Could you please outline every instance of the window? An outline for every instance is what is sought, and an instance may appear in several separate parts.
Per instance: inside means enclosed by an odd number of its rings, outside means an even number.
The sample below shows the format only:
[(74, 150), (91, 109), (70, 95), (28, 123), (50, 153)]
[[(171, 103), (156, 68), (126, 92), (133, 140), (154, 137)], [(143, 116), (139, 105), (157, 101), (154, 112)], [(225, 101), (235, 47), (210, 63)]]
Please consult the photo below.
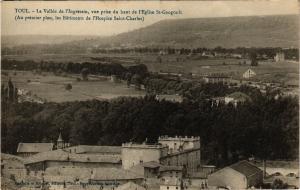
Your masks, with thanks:
[(169, 189), (169, 186), (167, 186), (167, 189)]
[(177, 189), (178, 189), (177, 185), (176, 188)]
[(140, 160), (140, 163), (143, 163), (143, 160)]

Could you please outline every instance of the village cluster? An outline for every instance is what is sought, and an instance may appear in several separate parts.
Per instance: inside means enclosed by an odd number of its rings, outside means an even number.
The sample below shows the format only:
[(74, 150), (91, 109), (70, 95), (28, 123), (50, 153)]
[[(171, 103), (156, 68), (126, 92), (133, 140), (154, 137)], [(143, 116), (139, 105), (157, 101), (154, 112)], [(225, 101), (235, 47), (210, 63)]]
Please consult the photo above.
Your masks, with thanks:
[(123, 143), (122, 146), (102, 146), (80, 145), (73, 146), (63, 140), (60, 133), (56, 143), (19, 143), (17, 151), (17, 155), (2, 154), (1, 166), (2, 186), (5, 189), (34, 189), (72, 190), (76, 189), (139, 190), (151, 189), (156, 190), (182, 190), (211, 189), (236, 189), (261, 188), (263, 185), (272, 183), (278, 178), (286, 183), (292, 188), (298, 188), (298, 181), (299, 173), (297, 162), (279, 161), (267, 161), (264, 163), (259, 162), (254, 159), (243, 160), (223, 168), (217, 168), (212, 165), (206, 165), (201, 159), (201, 152), (200, 137), (174, 136), (176, 137), (160, 136), (156, 144), (150, 144), (146, 142), (139, 144), (131, 142)]

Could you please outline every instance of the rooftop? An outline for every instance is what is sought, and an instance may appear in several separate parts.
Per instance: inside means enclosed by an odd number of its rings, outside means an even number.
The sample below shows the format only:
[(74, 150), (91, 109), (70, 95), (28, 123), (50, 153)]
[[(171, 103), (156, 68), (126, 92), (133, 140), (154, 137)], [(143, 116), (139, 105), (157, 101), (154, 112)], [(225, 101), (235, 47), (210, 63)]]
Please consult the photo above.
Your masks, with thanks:
[(97, 146), (83, 145), (79, 145), (77, 146), (69, 147), (64, 150), (70, 150), (70, 149), (74, 150), (74, 152), (78, 154), (85, 153), (94, 153), (111, 154), (121, 154), (121, 146)]
[(51, 151), (39, 153), (35, 155), (29, 157), (25, 159), (25, 164), (29, 164), (39, 162), (50, 160), (53, 161), (57, 161), (84, 162), (113, 163), (121, 163), (121, 159), (120, 155), (82, 155), (70, 153), (68, 151), (62, 150), (54, 150), (56, 151)]
[(243, 174), (247, 177), (249, 177), (255, 174), (262, 172), (262, 170), (257, 167), (249, 162), (245, 160), (243, 161), (241, 161), (230, 166), (228, 167), (237, 171), (238, 171), (238, 172)]
[(158, 149), (167, 148), (167, 146), (166, 145), (156, 144), (137, 144), (130, 142), (128, 143), (123, 143), (122, 146), (124, 148), (141, 148)]
[(120, 180), (137, 179), (143, 179), (144, 177), (145, 176), (135, 173), (134, 173), (128, 170), (125, 170), (121, 168), (97, 168), (93, 170), (93, 174), (91, 177), (91, 179), (96, 180), (102, 180), (100, 181), (107, 180)]
[(18, 145), (17, 152), (20, 153), (36, 153), (49, 151), (53, 150), (53, 148), (54, 144), (52, 143), (19, 143)]
[(116, 190), (145, 190), (145, 188), (132, 182), (127, 182), (129, 183), (126, 183), (117, 187)]

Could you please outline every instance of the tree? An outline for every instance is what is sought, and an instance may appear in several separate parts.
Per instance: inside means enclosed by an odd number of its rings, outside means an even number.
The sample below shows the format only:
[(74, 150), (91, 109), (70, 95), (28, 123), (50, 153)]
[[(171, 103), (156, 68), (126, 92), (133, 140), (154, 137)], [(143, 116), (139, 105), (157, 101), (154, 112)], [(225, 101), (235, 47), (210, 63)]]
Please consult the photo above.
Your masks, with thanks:
[(86, 81), (88, 80), (88, 76), (89, 72), (88, 68), (83, 68), (81, 71), (82, 78), (85, 82)]
[(72, 86), (69, 82), (67, 85), (66, 83), (65, 89), (69, 91), (72, 89)]
[(141, 76), (138, 74), (134, 74), (136, 75), (133, 75), (131, 79), (131, 83), (134, 84), (136, 89), (140, 90), (141, 86), (142, 80)]
[(273, 189), (288, 189), (288, 184), (283, 182), (281, 179), (275, 179), (272, 184), (271, 187)]
[(256, 52), (251, 52), (250, 54), (251, 66), (258, 66), (257, 56)]

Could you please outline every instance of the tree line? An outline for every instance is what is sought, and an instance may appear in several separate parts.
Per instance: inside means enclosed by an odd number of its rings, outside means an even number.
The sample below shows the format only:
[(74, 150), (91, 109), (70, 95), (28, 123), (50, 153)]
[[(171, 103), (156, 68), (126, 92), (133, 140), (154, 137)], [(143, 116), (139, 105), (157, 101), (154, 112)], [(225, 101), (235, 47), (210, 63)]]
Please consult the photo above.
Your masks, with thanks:
[(122, 97), (108, 101), (100, 101), (96, 100), (59, 103), (50, 103), (40, 104), (27, 102), (21, 103), (12, 102), (2, 99), (1, 116), (2, 129), (1, 133), (2, 145), (2, 152), (9, 153), (16, 153), (18, 142), (56, 142), (60, 130), (64, 140), (74, 145), (80, 144), (91, 145), (120, 145), (125, 142), (144, 142), (147, 137), (149, 143), (155, 143), (159, 135), (200, 136), (203, 159), (219, 166), (231, 163), (252, 156), (265, 159), (285, 159), (298, 157), (298, 113), (299, 107), (297, 98), (289, 97), (281, 97), (277, 99), (269, 95), (259, 96), (251, 101), (244, 102), (235, 106), (230, 103), (226, 105), (222, 103), (212, 107), (212, 100), (204, 100), (196, 102), (186, 101), (179, 103), (164, 101), (157, 101), (154, 96), (149, 95), (143, 98)]

